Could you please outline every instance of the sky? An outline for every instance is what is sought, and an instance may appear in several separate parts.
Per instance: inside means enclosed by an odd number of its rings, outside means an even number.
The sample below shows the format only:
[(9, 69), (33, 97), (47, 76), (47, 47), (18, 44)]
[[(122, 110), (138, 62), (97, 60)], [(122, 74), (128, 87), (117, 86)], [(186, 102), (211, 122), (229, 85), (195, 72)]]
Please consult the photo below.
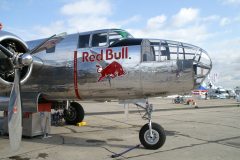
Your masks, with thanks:
[(71, 33), (87, 31), (98, 29), (113, 28), (117, 28), (126, 29), (135, 37), (167, 39), (185, 42), (199, 46), (208, 52), (213, 62), (213, 68), (210, 77), (207, 81), (211, 80), (216, 86), (222, 86), (228, 88), (233, 88), (240, 85), (240, 0), (167, 0), (169, 1), (161, 0), (40, 0), (0, 0), (0, 21), (3, 25), (4, 30), (14, 33), (24, 40), (31, 40), (46, 37), (58, 33), (64, 32)]

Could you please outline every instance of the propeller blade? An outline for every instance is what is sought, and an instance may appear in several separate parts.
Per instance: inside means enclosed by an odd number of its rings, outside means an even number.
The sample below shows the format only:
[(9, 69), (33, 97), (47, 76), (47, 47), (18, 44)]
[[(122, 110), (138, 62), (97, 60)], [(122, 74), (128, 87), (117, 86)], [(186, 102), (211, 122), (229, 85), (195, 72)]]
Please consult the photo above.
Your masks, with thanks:
[(13, 53), (6, 48), (2, 45), (0, 43), (0, 50), (9, 58), (13, 57)]
[(52, 48), (53, 47), (62, 40), (63, 40), (67, 33), (65, 32), (62, 33), (57, 35), (56, 34), (46, 39), (41, 43), (30, 51), (28, 53), (30, 54), (34, 54), (38, 52), (42, 51), (46, 49)]
[(22, 136), (22, 108), (20, 90), (20, 71), (19, 69), (15, 69), (15, 75), (14, 82), (11, 93), (9, 102), (8, 111), (8, 126), (10, 145), (12, 150), (15, 151), (19, 149)]

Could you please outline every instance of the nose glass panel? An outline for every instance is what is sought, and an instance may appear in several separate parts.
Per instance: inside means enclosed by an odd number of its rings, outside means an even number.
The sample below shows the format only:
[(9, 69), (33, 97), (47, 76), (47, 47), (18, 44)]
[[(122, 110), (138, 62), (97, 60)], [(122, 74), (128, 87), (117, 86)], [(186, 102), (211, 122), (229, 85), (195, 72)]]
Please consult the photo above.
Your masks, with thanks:
[(150, 43), (152, 48), (153, 53), (155, 57), (154, 61), (160, 61), (158, 62), (169, 60), (192, 60), (193, 62), (193, 69), (195, 74), (194, 78), (195, 82), (195, 86), (196, 86), (200, 85), (207, 76), (211, 70), (212, 66), (212, 62), (207, 52), (201, 48), (197, 46), (181, 42), (174, 41), (168, 40), (150, 39)]

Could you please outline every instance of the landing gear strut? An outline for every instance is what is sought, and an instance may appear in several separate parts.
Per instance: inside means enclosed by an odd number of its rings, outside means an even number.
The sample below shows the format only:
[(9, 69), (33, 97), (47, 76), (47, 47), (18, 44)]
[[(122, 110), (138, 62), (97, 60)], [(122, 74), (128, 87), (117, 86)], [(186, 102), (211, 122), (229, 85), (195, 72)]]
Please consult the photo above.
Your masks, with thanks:
[(152, 119), (153, 105), (148, 103), (148, 101), (146, 101), (145, 105), (141, 105), (136, 103), (134, 104), (141, 108), (145, 110), (145, 114), (141, 117), (144, 119), (148, 120), (148, 123), (144, 125), (141, 129), (139, 133), (139, 138), (142, 145), (147, 149), (154, 149), (152, 150), (158, 149), (164, 145), (166, 139), (166, 135), (163, 128), (158, 124), (157, 123), (153, 123), (151, 119)]

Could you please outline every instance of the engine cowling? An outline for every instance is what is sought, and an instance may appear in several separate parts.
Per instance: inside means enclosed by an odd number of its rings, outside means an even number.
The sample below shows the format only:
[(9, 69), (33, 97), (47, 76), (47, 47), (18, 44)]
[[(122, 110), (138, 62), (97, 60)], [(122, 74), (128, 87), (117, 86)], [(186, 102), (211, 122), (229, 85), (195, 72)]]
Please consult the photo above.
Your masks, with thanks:
[[(21, 39), (15, 35), (11, 33), (4, 31), (0, 31), (0, 44), (12, 51), (18, 54), (25, 53), (28, 51), (28, 47), (26, 43)], [(14, 69), (12, 64), (9, 58), (4, 54), (0, 51), (0, 85), (3, 86), (8, 86), (12, 84), (14, 80)], [(31, 73), (32, 67), (32, 65), (28, 66), (26, 66), (22, 67), (21, 72), (21, 83), (24, 83), (29, 77)]]

